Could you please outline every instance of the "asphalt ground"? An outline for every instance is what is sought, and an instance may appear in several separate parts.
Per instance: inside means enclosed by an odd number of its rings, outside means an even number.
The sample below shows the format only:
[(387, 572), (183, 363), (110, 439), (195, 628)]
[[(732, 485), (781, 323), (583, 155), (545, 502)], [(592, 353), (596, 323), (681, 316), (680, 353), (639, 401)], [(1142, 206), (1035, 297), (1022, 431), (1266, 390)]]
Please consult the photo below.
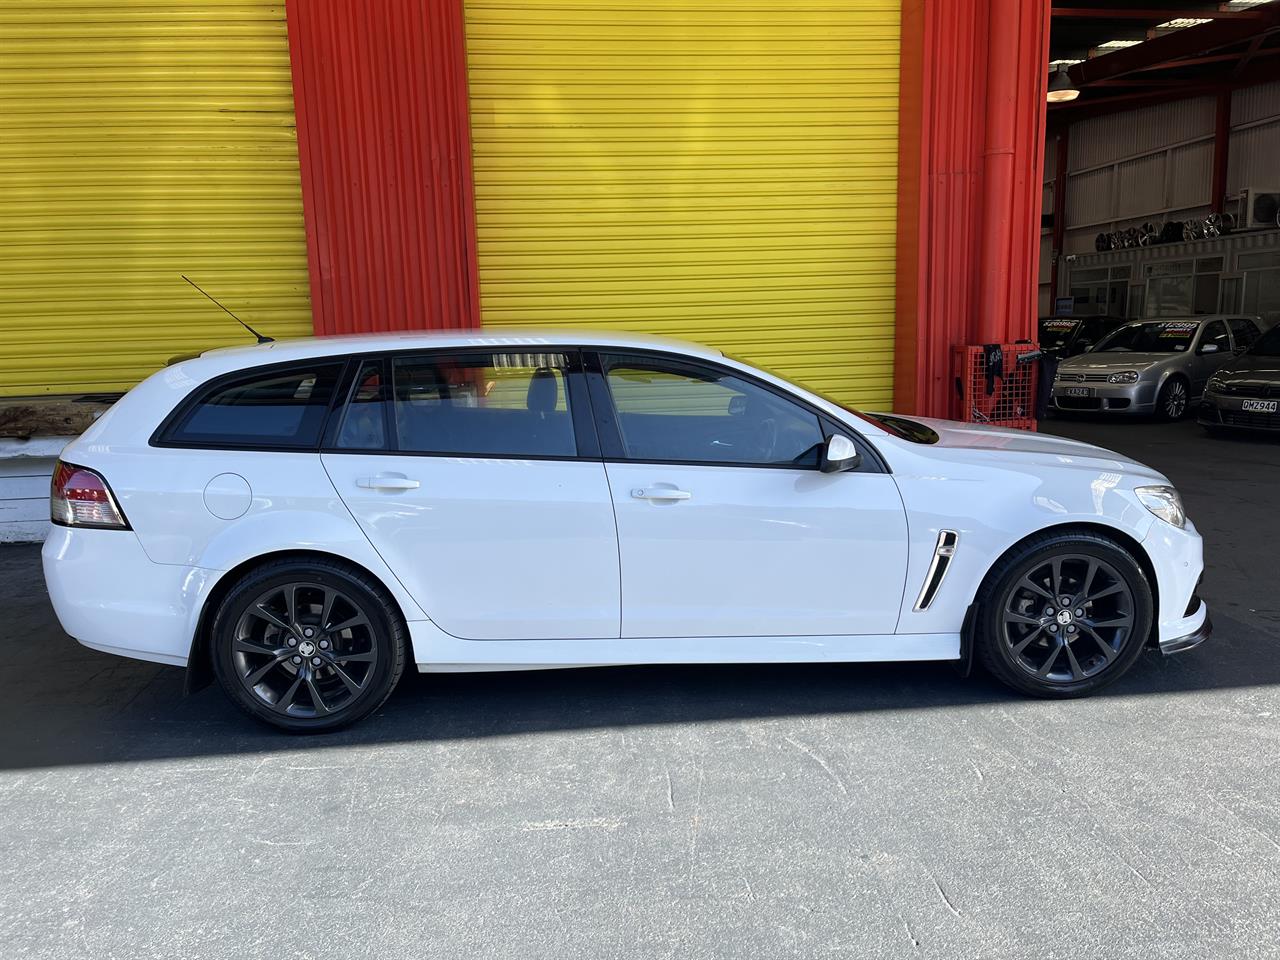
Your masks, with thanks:
[(1027, 700), (980, 676), (962, 681), (948, 664), (637, 668), (456, 676), (408, 675), (386, 707), (354, 729), (318, 739), (284, 736), (248, 721), (213, 688), (184, 697), (182, 672), (82, 649), (59, 630), (45, 595), (36, 546), (0, 547), (0, 958), (72, 958), (873, 957), (1180, 958), (1280, 956), (1280, 659), (1277, 655), (1280, 441), (1208, 439), (1192, 424), (1050, 421), (1045, 429), (1119, 449), (1164, 470), (1178, 486), (1205, 540), (1209, 566), (1203, 590), (1218, 630), (1205, 646), (1175, 658), (1149, 655), (1103, 696), (1065, 704)]

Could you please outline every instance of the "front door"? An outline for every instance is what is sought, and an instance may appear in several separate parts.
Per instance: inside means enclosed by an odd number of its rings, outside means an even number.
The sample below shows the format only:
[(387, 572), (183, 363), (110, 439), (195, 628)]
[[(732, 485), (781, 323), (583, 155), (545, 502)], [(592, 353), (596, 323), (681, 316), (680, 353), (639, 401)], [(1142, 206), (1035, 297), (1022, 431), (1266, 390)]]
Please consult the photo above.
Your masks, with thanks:
[(817, 468), (825, 429), (817, 413), (772, 388), (719, 366), (654, 354), (614, 354), (591, 358), (591, 385), (617, 521), (622, 577), (622, 635), (631, 638), (893, 634), (902, 600), (907, 554), (906, 514), (895, 484), (868, 456), (862, 470), (826, 475)]
[[(1196, 345), (1192, 363), (1192, 398), (1200, 396), (1209, 377), (1232, 357), (1231, 348), (1227, 325), (1224, 320), (1219, 319), (1205, 322)], [(1206, 352), (1206, 347), (1211, 345), (1217, 349)]]
[(616, 531), (606, 475), (599, 456), (574, 353), (451, 352), (366, 360), (353, 383), (350, 397), (326, 444), (323, 463), (344, 503), (409, 593), (439, 628), (456, 637), (473, 640), (615, 638), (619, 636), (619, 581)]

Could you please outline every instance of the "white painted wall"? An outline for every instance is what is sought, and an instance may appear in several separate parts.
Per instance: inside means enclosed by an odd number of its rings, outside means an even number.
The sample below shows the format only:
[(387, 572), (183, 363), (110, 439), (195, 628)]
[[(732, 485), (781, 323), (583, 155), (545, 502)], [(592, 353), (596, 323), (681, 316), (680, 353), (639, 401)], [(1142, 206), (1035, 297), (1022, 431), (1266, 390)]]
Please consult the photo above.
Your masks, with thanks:
[(64, 446), (71, 441), (73, 437), (57, 437), (26, 440), (0, 439), (0, 543), (42, 542), (49, 530), (49, 485), (54, 465)]

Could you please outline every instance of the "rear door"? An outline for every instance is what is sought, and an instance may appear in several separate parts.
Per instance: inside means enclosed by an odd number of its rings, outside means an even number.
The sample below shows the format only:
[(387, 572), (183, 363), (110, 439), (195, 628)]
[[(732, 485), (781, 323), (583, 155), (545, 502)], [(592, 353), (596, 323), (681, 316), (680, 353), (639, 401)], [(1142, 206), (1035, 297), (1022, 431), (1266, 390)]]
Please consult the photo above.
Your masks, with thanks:
[(353, 381), (345, 409), (332, 425), (322, 460), (338, 492), (380, 554), (430, 618), (447, 633), (467, 640), (618, 638), (620, 608), (617, 539), (607, 481), (591, 422), (577, 352), (540, 348), (538, 352), (475, 350), (398, 355), (364, 361)]
[(863, 471), (824, 475), (818, 468), (819, 449), (829, 428), (813, 410), (770, 387), (717, 365), (663, 355), (618, 353), (588, 356), (589, 380), (615, 506), (621, 558), (624, 638), (893, 634), (902, 600), (907, 554), (905, 510), (893, 478), (881, 470), (866, 446)]

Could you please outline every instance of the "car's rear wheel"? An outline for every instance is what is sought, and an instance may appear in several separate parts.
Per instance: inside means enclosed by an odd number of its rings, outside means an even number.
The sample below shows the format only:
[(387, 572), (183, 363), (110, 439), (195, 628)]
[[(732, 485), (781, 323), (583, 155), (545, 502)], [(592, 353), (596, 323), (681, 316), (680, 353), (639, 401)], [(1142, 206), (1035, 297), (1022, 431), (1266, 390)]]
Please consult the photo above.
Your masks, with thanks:
[(403, 671), (406, 647), (406, 630), (394, 603), (382, 586), (364, 573), (341, 562), (318, 560), (279, 560), (255, 569), (233, 586), (220, 605), (212, 626), (212, 658), (215, 675), (232, 701), (255, 718), (292, 732), (316, 732), (336, 729), (362, 719), (386, 701)]
[(1066, 531), (1035, 536), (999, 563), (985, 581), (979, 599), (974, 641), (979, 658), (992, 674), (1014, 689), (1040, 697), (1067, 698), (1087, 695), (1118, 679), (1129, 669), (1145, 647), (1154, 611), (1152, 589), (1140, 564), (1124, 546), (1098, 533)]
[(1187, 381), (1179, 376), (1173, 376), (1168, 378), (1158, 394), (1156, 409), (1157, 414), (1162, 420), (1173, 421), (1180, 420), (1187, 412), (1189, 397), (1189, 389)]

